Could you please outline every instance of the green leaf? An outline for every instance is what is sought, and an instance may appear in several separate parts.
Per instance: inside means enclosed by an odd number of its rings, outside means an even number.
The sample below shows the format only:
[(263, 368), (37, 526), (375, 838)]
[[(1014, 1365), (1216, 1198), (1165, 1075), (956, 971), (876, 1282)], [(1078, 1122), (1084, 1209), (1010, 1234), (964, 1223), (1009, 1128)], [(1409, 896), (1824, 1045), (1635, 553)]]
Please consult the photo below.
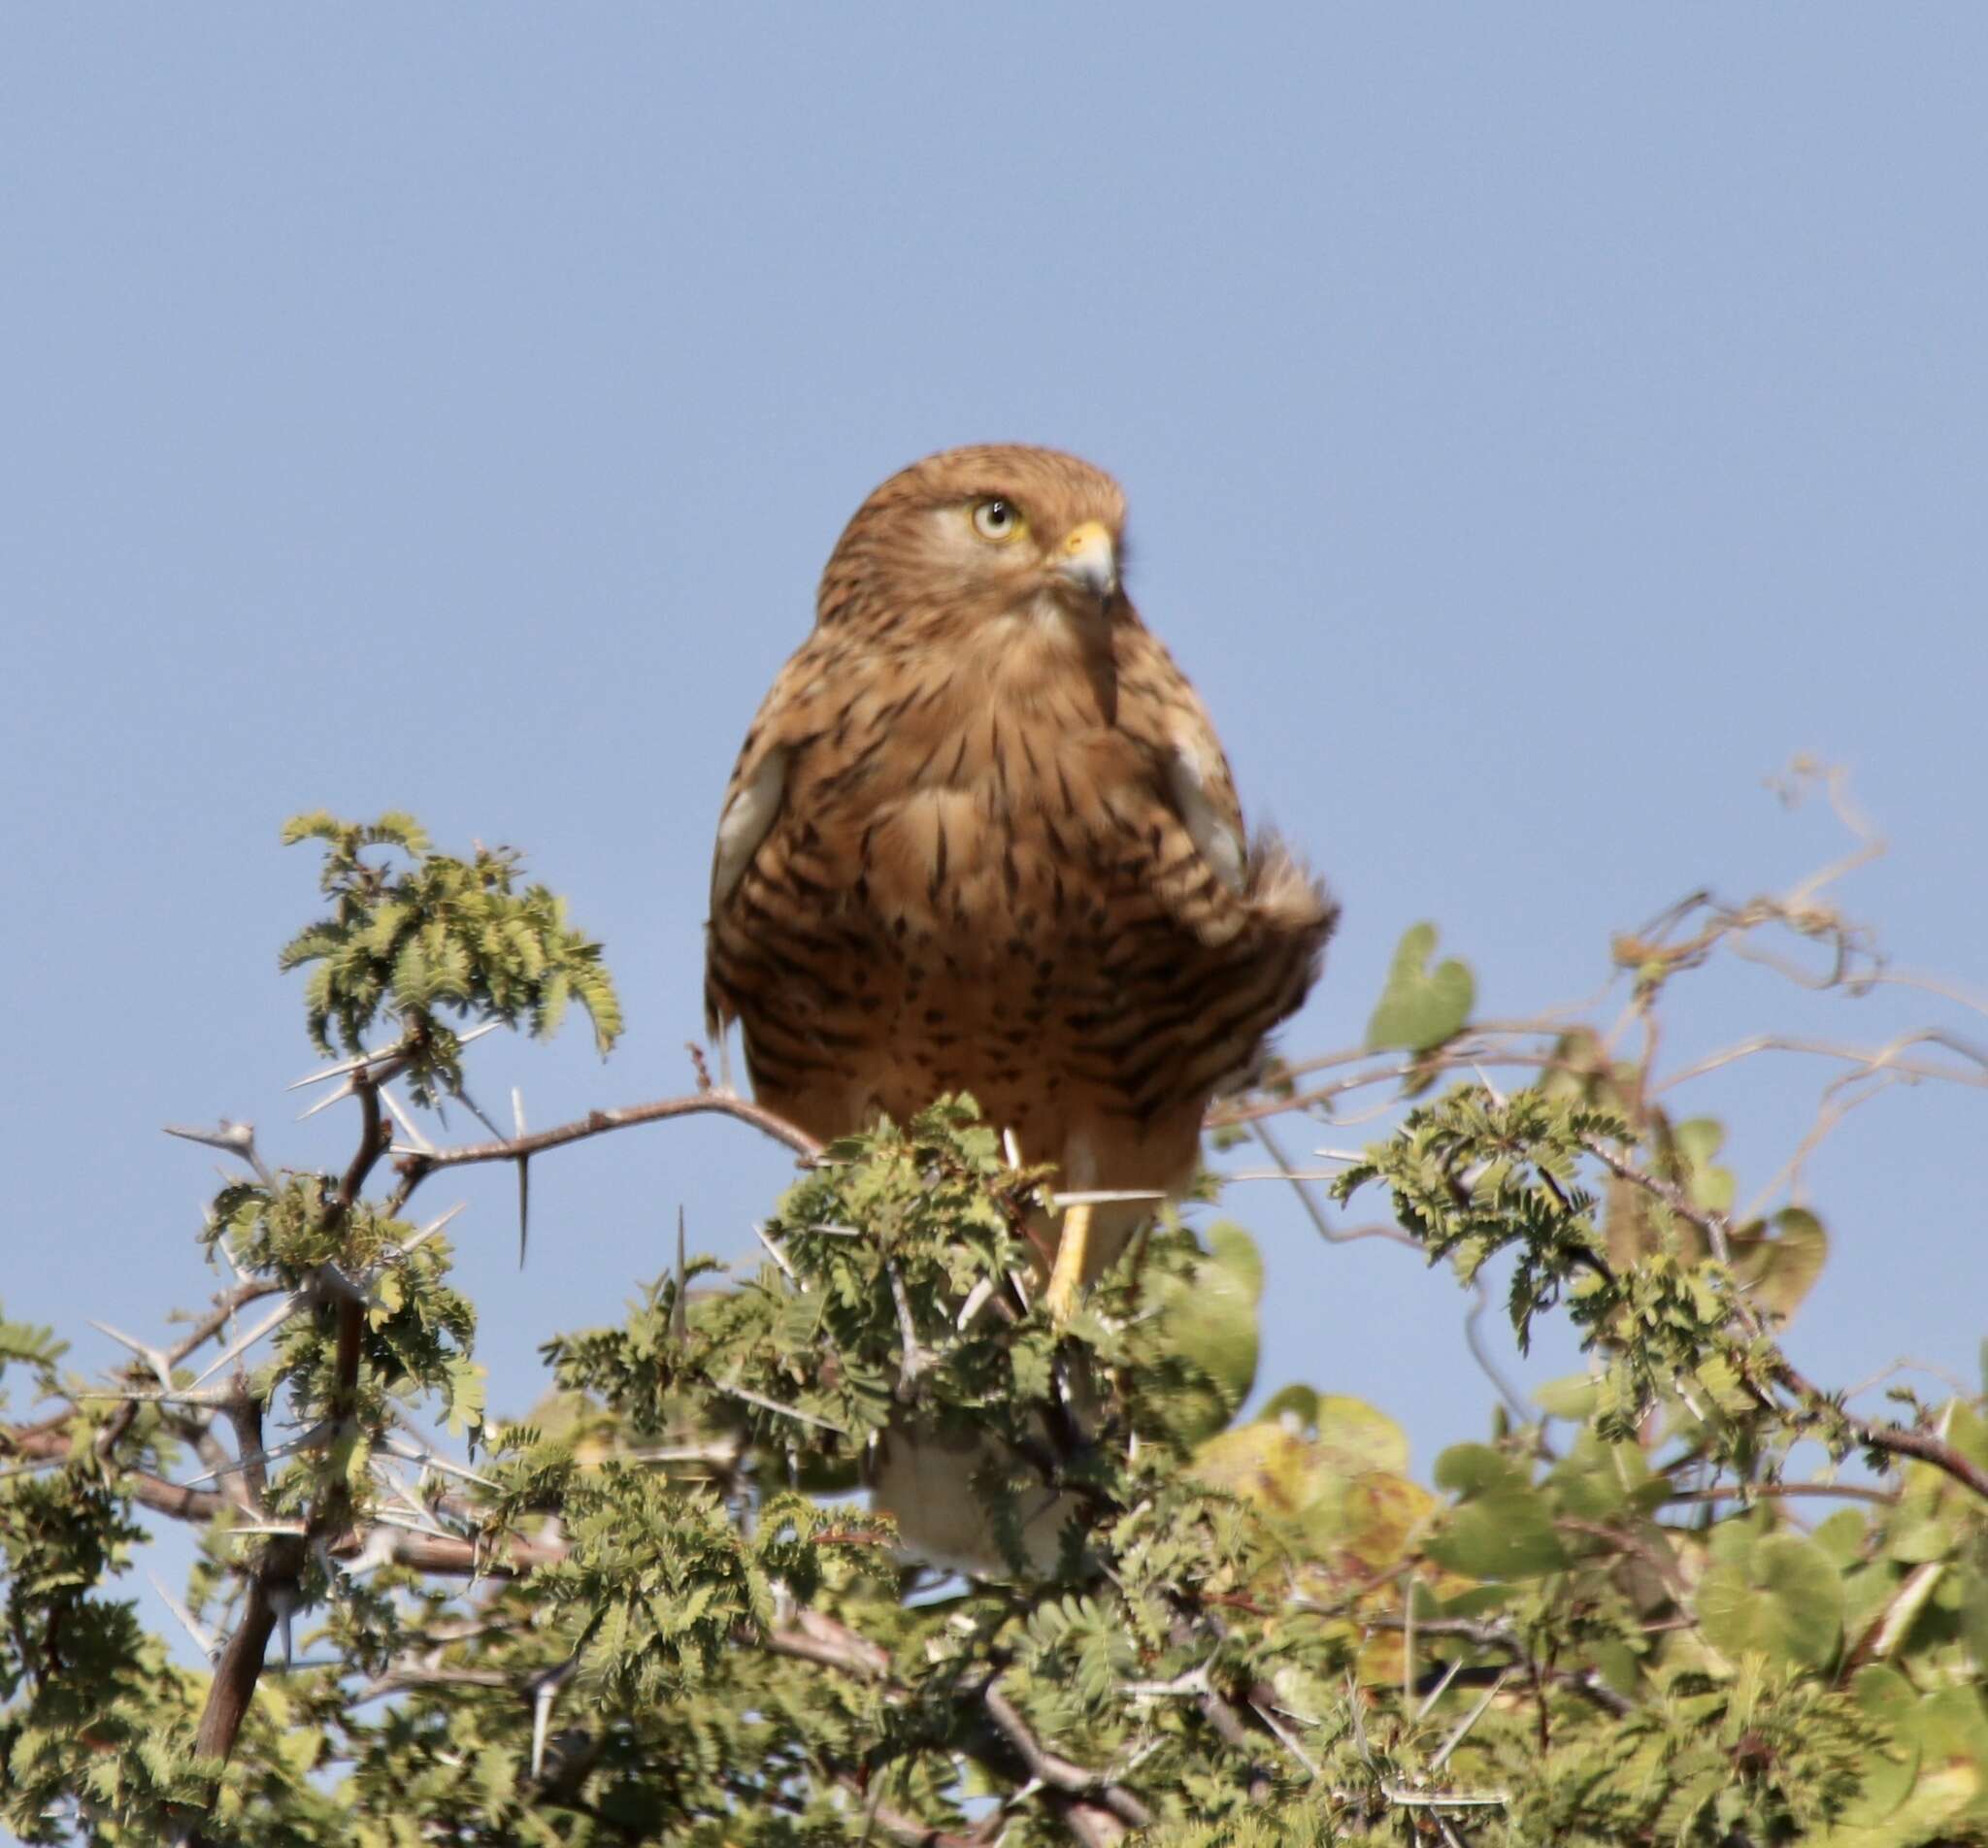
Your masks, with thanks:
[(1237, 1412), (1254, 1385), (1260, 1343), (1257, 1304), (1262, 1285), (1262, 1266), (1253, 1241), (1239, 1228), (1224, 1222), (1209, 1233), (1209, 1254), (1196, 1260), (1186, 1276), (1170, 1278), (1160, 1292), (1159, 1340), (1199, 1377), (1179, 1396), (1182, 1410), (1176, 1424), (1188, 1442), (1220, 1430)]
[(1435, 1475), (1439, 1485), (1458, 1493), (1463, 1499), (1425, 1549), (1437, 1563), (1467, 1576), (1498, 1580), (1524, 1578), (1564, 1568), (1569, 1559), (1554, 1530), (1550, 1506), (1515, 1463), (1488, 1446), (1467, 1444), (1448, 1448), (1437, 1461)]
[(1535, 1389), (1529, 1397), (1548, 1416), (1583, 1424), (1593, 1413), (1599, 1395), (1599, 1383), (1592, 1374), (1578, 1373), (1547, 1382)]
[(1323, 1465), (1347, 1477), (1367, 1471), (1406, 1472), (1410, 1454), (1407, 1435), (1397, 1421), (1365, 1402), (1347, 1395), (1327, 1394), (1314, 1397), (1312, 1421), (1316, 1432), (1315, 1449)]
[(1588, 1520), (1611, 1520), (1633, 1505), (1633, 1497), (1650, 1481), (1650, 1472), (1641, 1448), (1634, 1443), (1607, 1443), (1591, 1430), (1580, 1431), (1569, 1455), (1556, 1466), (1548, 1478), (1561, 1507), (1570, 1515)]
[(1755, 1650), (1781, 1664), (1820, 1667), (1833, 1659), (1840, 1638), (1844, 1597), (1839, 1574), (1827, 1553), (1808, 1540), (1777, 1533), (1756, 1540), (1741, 1556), (1709, 1567), (1697, 1588), (1697, 1616), (1706, 1639), (1730, 1658)]
[(1672, 1131), (1672, 1141), (1687, 1191), (1696, 1206), (1705, 1211), (1722, 1213), (1730, 1211), (1737, 1190), (1736, 1178), (1730, 1169), (1715, 1166), (1713, 1160), (1726, 1139), (1723, 1125), (1713, 1117), (1698, 1117), (1676, 1123)]
[(1437, 1457), (1433, 1472), (1437, 1486), (1467, 1498), (1483, 1494), (1521, 1490), (1529, 1486), (1527, 1475), (1507, 1456), (1485, 1444), (1466, 1443), (1448, 1447)]
[(1469, 967), (1458, 960), (1446, 960), (1431, 971), (1428, 966), (1439, 937), (1433, 923), (1423, 922), (1409, 928), (1400, 940), (1381, 996), (1369, 1022), (1365, 1043), (1369, 1051), (1397, 1046), (1422, 1052), (1453, 1037), (1466, 1024), (1474, 1001), (1474, 981)]
[(1819, 1218), (1805, 1208), (1791, 1207), (1776, 1213), (1769, 1223), (1754, 1222), (1732, 1233), (1729, 1244), (1734, 1271), (1758, 1304), (1784, 1318), (1792, 1314), (1813, 1286), (1828, 1257), (1828, 1236)]
[(1281, 1389), (1265, 1403), (1258, 1415), (1258, 1422), (1283, 1424), (1299, 1434), (1309, 1436), (1315, 1433), (1318, 1417), (1319, 1396), (1315, 1390), (1303, 1384), (1293, 1384)]
[(1941, 1414), (1942, 1433), (1950, 1446), (1978, 1468), (1988, 1470), (1988, 1421), (1963, 1400), (1948, 1402)]
[(1454, 1571), (1479, 1579), (1506, 1580), (1525, 1578), (1563, 1569), (1569, 1558), (1552, 1526), (1552, 1517), (1544, 1498), (1533, 1490), (1497, 1492), (1469, 1502), (1455, 1509), (1441, 1532), (1426, 1544), (1431, 1559)]
[(1860, 1562), (1870, 1527), (1867, 1517), (1857, 1508), (1851, 1507), (1839, 1510), (1820, 1523), (1810, 1536), (1812, 1542), (1822, 1549), (1842, 1571), (1848, 1571)]

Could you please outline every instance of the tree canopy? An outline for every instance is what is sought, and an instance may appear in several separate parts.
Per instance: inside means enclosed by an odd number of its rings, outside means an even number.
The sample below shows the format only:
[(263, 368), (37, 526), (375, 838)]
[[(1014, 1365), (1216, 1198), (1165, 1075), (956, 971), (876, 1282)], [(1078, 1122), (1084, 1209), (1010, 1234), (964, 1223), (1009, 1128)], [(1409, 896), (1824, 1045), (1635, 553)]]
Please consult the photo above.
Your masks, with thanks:
[[(1471, 970), (1408, 929), (1362, 1047), (1272, 1068), (1211, 1113), (1217, 1141), (1253, 1138), (1302, 1191), (1277, 1132), (1381, 1094), (1391, 1113), (1324, 1187), (1470, 1291), (1498, 1274), (1520, 1344), (1542, 1316), (1569, 1320), (1589, 1365), (1525, 1402), (1489, 1375), (1482, 1440), (1446, 1449), (1422, 1482), (1386, 1410), (1300, 1381), (1256, 1398), (1264, 1260), (1246, 1231), (1200, 1205), (1165, 1214), (1066, 1321), (1036, 1300), (1027, 1211), (1056, 1177), (1016, 1164), (966, 1097), (826, 1149), (715, 1085), (538, 1132), (439, 1146), (429, 1132), (492, 1027), (550, 1035), (578, 1001), (605, 1053), (622, 1025), (604, 953), (510, 851), (440, 852), (406, 814), (356, 825), (317, 813), (286, 831), (321, 851), (324, 909), (281, 953), (305, 978), (306, 1026), (355, 1133), (341, 1172), (274, 1167), (246, 1124), (173, 1132), (225, 1150), (241, 1170), (214, 1198), (202, 1237), (223, 1282), (208, 1306), (106, 1380), (76, 1376), (54, 1331), (1, 1321), (0, 1817), (23, 1841), (309, 1843), (1828, 1843), (1849, 1848), (1988, 1840), (1988, 1402), (1893, 1381), (1888, 1407), (1796, 1365), (1783, 1332), (1827, 1259), (1826, 1218), (1790, 1182), (1841, 1112), (1892, 1082), (1988, 1082), (1988, 1055), (1943, 1027), (1876, 1048), (1836, 1049), (1810, 1138), (1751, 1206), (1720, 1160), (1722, 1129), (1654, 1084), (1658, 1020), (1691, 973), (1735, 950), (1775, 955), (1807, 985), (1851, 996), (1883, 966), (1829, 897), (1834, 873), (1743, 904), (1701, 894), (1614, 943), (1614, 1013), (1479, 1023)], [(546, 1333), (544, 1380), (501, 1384), (524, 1417), (494, 1418), (444, 1217), (422, 1221), (416, 1196), (445, 1168), (514, 1165), (524, 1235), (530, 1164), (646, 1121), (722, 1112), (793, 1150), (797, 1178), (768, 1211), (752, 1273), (679, 1248), (618, 1326)], [(867, 1457), (909, 1414), (984, 1458), (974, 1482), (1006, 1570), (968, 1580), (905, 1558), (859, 1492)], [(123, 1582), (134, 1547), (159, 1520), (197, 1528), (200, 1557), (168, 1639)], [(1045, 1504), (1062, 1516), (1055, 1559), (1031, 1556), (1023, 1527)]]

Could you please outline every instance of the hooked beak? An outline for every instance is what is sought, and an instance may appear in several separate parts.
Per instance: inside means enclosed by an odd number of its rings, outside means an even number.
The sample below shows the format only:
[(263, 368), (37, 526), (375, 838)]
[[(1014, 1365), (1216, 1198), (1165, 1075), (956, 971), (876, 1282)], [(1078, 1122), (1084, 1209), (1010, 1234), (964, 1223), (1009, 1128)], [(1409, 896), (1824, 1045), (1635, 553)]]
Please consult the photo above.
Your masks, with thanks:
[(1085, 520), (1066, 537), (1059, 548), (1060, 555), (1056, 568), (1058, 576), (1102, 603), (1111, 598), (1118, 586), (1116, 550), (1110, 533), (1100, 520)]

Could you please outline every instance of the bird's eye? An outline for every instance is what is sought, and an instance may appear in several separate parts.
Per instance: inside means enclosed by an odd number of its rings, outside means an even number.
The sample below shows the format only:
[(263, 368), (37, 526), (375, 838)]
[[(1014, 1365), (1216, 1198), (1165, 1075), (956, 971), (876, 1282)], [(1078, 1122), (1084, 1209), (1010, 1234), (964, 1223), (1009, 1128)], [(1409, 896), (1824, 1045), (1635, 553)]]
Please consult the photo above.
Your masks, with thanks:
[(981, 537), (995, 543), (1007, 543), (1019, 538), (1024, 531), (1026, 523), (1019, 510), (1010, 501), (997, 497), (988, 497), (976, 502), (971, 512), (975, 529)]

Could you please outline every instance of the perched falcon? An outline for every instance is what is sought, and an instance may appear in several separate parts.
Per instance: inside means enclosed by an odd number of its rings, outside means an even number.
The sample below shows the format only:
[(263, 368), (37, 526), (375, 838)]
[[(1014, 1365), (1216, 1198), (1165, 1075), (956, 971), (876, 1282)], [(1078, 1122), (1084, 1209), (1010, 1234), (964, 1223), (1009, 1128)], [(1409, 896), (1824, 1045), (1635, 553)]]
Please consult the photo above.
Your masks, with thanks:
[[(1055, 1163), (1060, 1191), (1178, 1190), (1192, 1178), (1207, 1104), (1307, 995), (1337, 912), (1321, 887), (1274, 841), (1247, 843), (1230, 771), (1202, 702), (1126, 597), (1120, 572), (1124, 497), (1112, 478), (1075, 457), (1042, 448), (987, 445), (934, 454), (878, 487), (845, 529), (820, 581), (815, 628), (778, 676), (747, 735), (724, 799), (712, 869), (706, 1004), (715, 1036), (736, 1019), (758, 1101), (823, 1140), (860, 1130), (884, 1113), (901, 1122), (944, 1093), (970, 1091), (990, 1124), (1013, 1132), (1025, 1161)], [(1119, 1203), (1066, 1211), (1049, 1294), (1059, 1311), (1115, 1257), (1149, 1206)]]
[[(722, 807), (712, 881), (706, 1003), (715, 1034), (737, 1019), (756, 1098), (823, 1140), (913, 1113), (945, 1092), (971, 1091), (990, 1123), (1013, 1132), (1027, 1160), (1054, 1162), (1064, 1191), (1177, 1190), (1192, 1177), (1207, 1103), (1307, 995), (1337, 912), (1318, 884), (1274, 841), (1248, 845), (1229, 769), (1202, 701), (1133, 608), (1119, 578), (1124, 498), (1112, 478), (1075, 457), (1030, 446), (987, 446), (944, 451), (904, 470), (874, 492), (846, 527), (822, 576), (814, 630), (779, 674), (746, 736)], [(1095, 1215), (1080, 1269), (1062, 1280), (1066, 1294), (1109, 1265), (1143, 1213), (1137, 1207)]]

